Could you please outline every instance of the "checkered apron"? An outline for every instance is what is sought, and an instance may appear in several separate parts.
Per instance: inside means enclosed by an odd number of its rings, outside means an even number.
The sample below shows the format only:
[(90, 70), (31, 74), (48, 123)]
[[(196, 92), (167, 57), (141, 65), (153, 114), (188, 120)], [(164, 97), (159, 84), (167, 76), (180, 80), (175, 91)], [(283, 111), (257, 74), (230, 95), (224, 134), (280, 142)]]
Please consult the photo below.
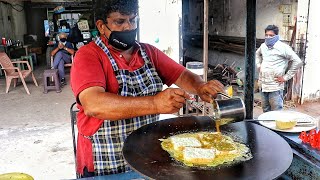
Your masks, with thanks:
[[(104, 122), (97, 132), (91, 137), (94, 160), (95, 175), (103, 175), (120, 173), (125, 172), (130, 170), (123, 158), (122, 151), (123, 143), (129, 134), (140, 127), (159, 120), (159, 115), (147, 115), (144, 116), (114, 121), (105, 120)], [(119, 86), (118, 94), (122, 96), (151, 96), (156, 94), (162, 90), (163, 84), (144, 49), (137, 43), (140, 49), (140, 51), (145, 63), (142, 67), (132, 72), (125, 70), (119, 69), (114, 59), (105, 45), (99, 37), (95, 42), (107, 55), (111, 63), (117, 79)]]

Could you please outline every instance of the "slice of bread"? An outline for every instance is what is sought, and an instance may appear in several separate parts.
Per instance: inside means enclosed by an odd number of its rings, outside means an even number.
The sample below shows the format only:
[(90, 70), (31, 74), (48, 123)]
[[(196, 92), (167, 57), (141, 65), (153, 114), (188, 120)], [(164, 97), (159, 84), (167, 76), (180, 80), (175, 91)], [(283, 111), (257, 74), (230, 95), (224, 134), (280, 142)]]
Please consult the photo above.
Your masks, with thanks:
[(213, 161), (215, 157), (215, 149), (208, 149), (193, 147), (185, 147), (184, 151), (183, 152), (184, 161), (187, 163), (198, 164), (207, 164)]
[(234, 149), (236, 150), (226, 151), (222, 151), (216, 150), (216, 154), (219, 155), (223, 155), (236, 154), (238, 153), (238, 150)]
[(297, 121), (295, 120), (278, 120), (274, 121), (276, 122), (276, 128), (279, 129), (290, 129), (294, 127), (295, 125), (296, 127)]
[(175, 150), (183, 150), (183, 148), (188, 147), (201, 147), (202, 145), (201, 143), (197, 138), (193, 137), (176, 137), (174, 136), (170, 138), (171, 141)]

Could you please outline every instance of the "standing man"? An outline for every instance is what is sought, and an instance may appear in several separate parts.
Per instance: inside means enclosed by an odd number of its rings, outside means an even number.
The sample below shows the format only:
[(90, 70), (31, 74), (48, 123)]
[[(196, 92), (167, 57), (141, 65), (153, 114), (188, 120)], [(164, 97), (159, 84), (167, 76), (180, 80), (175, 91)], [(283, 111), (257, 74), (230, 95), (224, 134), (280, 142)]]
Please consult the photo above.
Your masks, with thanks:
[[(265, 30), (265, 41), (259, 48), (256, 52), (256, 65), (258, 69), (259, 73), (259, 79), (261, 86), (261, 95), (263, 112), (266, 112), (274, 110), (281, 110), (283, 107), (283, 97), (284, 83), (293, 77), (297, 71), (302, 65), (302, 61), (300, 59), (292, 49), (291, 47), (284, 43), (279, 40), (279, 30), (277, 26), (273, 25), (268, 25)], [(288, 62), (291, 61), (291, 66), (288, 67)]]
[[(79, 109), (77, 125), (78, 129), (77, 160), (77, 172), (85, 177), (121, 173), (131, 171), (121, 154), (124, 141), (130, 133), (142, 126), (159, 120), (159, 114), (177, 113), (189, 97), (188, 93), (197, 94), (204, 101), (211, 102), (218, 92), (223, 92), (223, 85), (215, 80), (206, 83), (197, 75), (189, 71), (171, 59), (154, 46), (136, 41), (138, 4), (138, 0), (96, 0), (95, 5), (96, 24), (99, 34), (95, 42), (91, 42), (78, 50), (71, 72), (71, 84)], [(175, 84), (182, 89), (169, 88), (163, 91), (163, 84), (168, 86)]]
[(74, 50), (72, 44), (69, 42), (67, 42), (67, 34), (65, 33), (60, 33), (59, 36), (59, 40), (57, 44), (55, 46), (51, 53), (51, 56), (54, 57), (53, 66), (54, 69), (58, 69), (59, 76), (61, 83), (62, 86), (66, 85), (65, 76), (64, 64), (67, 63), (71, 63), (71, 56), (74, 55)]

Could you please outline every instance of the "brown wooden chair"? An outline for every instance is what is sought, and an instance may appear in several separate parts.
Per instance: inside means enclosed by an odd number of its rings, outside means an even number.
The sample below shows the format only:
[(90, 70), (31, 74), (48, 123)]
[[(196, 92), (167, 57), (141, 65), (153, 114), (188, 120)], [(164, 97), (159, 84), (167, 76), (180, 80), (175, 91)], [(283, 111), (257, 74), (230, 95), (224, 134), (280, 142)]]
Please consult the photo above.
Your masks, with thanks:
[[(17, 82), (20, 77), (21, 81), (22, 82), (27, 93), (28, 94), (30, 95), (30, 93), (28, 89), (24, 79), (30, 75), (31, 74), (33, 81), (36, 86), (38, 86), (37, 82), (35, 78), (29, 63), (28, 61), (18, 61), (12, 62), (5, 52), (0, 52), (0, 64), (2, 68), (4, 71), (6, 79), (6, 94), (7, 92), (8, 94), (11, 83), (12, 78), (14, 81), (14, 87), (16, 87)], [(14, 66), (14, 64), (26, 64), (27, 66), (27, 70), (21, 70), (17, 67)]]

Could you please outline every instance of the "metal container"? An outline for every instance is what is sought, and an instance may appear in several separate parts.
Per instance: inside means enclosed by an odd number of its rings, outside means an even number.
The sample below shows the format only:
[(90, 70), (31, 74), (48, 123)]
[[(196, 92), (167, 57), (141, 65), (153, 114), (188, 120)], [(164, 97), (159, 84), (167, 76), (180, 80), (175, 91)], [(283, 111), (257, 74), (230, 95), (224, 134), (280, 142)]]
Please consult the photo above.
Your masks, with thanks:
[(219, 93), (216, 99), (213, 100), (212, 106), (207, 107), (207, 106), (204, 108), (203, 104), (193, 101), (189, 101), (190, 105), (195, 107), (201, 110), (202, 111), (204, 110), (206, 115), (207, 115), (212, 119), (216, 121), (219, 121), (221, 125), (226, 124), (230, 124), (228, 123), (243, 121), (245, 118), (246, 114), (245, 105), (242, 99), (238, 97), (234, 97), (232, 98), (224, 94), (220, 93)]
[(246, 114), (245, 105), (242, 99), (238, 97), (231, 98), (228, 96), (224, 94), (219, 94), (217, 98), (213, 102), (213, 111), (214, 111), (213, 115), (215, 119), (215, 120), (219, 120), (223, 123), (220, 124), (227, 124), (233, 122), (243, 121), (245, 118)]

